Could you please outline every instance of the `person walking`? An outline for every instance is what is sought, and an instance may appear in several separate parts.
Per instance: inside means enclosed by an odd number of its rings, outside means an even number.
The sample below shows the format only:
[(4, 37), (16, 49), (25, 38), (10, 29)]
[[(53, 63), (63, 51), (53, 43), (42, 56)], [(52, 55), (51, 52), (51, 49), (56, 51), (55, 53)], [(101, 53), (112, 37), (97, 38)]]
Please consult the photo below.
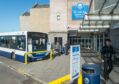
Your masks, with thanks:
[(61, 44), (60, 46), (59, 42), (56, 42), (55, 50), (56, 50), (58, 55), (60, 56), (60, 52)]
[(65, 45), (65, 55), (68, 55), (69, 45), (68, 40)]
[(114, 53), (115, 55), (115, 51), (112, 45), (111, 44), (111, 40), (110, 39), (106, 39), (105, 41), (105, 45), (103, 46), (101, 51), (102, 61), (104, 64), (104, 77), (106, 81), (109, 79), (109, 75), (113, 68), (113, 64), (112, 59)]

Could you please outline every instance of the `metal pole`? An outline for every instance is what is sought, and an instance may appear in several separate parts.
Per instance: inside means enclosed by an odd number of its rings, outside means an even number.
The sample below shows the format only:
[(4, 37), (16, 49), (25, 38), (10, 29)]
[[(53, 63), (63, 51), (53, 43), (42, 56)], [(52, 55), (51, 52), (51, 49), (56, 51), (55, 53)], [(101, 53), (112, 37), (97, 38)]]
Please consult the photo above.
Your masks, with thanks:
[(104, 47), (104, 43), (105, 37), (103, 32), (103, 34), (103, 45)]
[(25, 64), (28, 64), (28, 59), (27, 61), (28, 57), (28, 54), (26, 52), (25, 57)]
[(100, 40), (101, 42), (100, 37), (100, 33), (99, 36), (99, 47), (98, 51), (100, 51), (100, 46), (101, 48), (100, 44)]
[(95, 37), (96, 37), (94, 33), (93, 40), (94, 44), (93, 49), (96, 50), (96, 46)]

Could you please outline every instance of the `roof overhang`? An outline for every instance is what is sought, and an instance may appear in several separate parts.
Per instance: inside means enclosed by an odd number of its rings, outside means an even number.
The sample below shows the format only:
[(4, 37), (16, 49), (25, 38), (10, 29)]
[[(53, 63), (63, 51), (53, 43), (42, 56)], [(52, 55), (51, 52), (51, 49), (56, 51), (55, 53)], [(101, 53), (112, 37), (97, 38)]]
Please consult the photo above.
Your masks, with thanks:
[(119, 20), (119, 14), (112, 14), (114, 15), (108, 14), (100, 14), (102, 15), (96, 14), (86, 14), (84, 20), (89, 20), (100, 21), (98, 20), (103, 21), (113, 21), (111, 20), (115, 21), (113, 20)]
[(83, 28), (92, 28), (90, 29), (96, 28), (100, 29), (101, 28), (110, 28), (110, 25), (84, 25), (80, 27)]

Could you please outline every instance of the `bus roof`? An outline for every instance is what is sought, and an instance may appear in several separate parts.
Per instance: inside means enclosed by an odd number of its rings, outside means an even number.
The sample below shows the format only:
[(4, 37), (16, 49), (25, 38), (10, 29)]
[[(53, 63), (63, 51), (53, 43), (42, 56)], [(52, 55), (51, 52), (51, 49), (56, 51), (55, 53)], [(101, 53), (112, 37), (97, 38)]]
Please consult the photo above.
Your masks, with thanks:
[(15, 35), (26, 35), (27, 33), (27, 31), (19, 31), (17, 32), (6, 32), (0, 33), (0, 36), (4, 36)]
[[(32, 31), (19, 31), (17, 32), (6, 32), (0, 33), (0, 36), (4, 36), (17, 35), (27, 35), (28, 32), (31, 32), (32, 34)], [(35, 32), (38, 33), (42, 33), (40, 32)], [(41, 34), (45, 34), (47, 33), (43, 33)], [(33, 33), (35, 33), (34, 31)]]

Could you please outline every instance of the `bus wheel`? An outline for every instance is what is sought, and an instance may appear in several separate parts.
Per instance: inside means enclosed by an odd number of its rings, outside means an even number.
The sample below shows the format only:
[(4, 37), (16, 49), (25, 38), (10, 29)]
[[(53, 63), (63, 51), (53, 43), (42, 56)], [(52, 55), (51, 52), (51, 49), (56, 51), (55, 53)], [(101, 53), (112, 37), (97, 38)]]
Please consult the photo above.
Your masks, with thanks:
[(11, 55), (11, 59), (15, 60), (16, 56), (14, 52), (12, 52)]

